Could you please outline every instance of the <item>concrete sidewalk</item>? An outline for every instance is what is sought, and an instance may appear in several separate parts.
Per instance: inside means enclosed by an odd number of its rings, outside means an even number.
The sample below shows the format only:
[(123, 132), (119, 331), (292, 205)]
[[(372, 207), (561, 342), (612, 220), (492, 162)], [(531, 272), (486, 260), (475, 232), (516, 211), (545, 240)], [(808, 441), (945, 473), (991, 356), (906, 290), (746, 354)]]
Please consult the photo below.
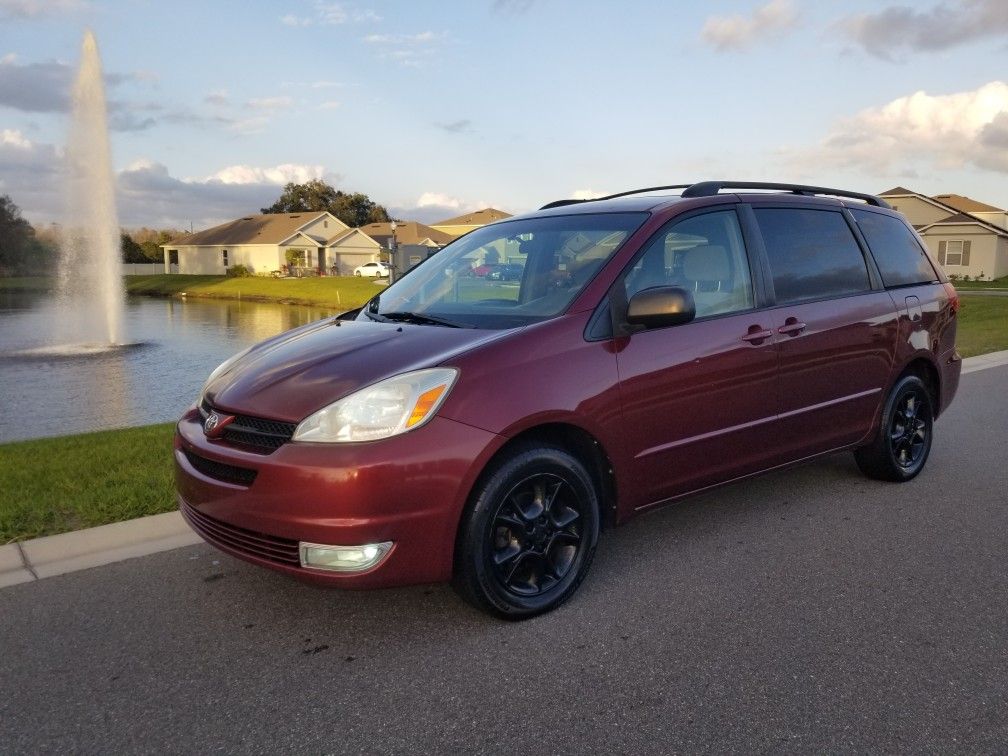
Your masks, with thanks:
[[(118, 523), (0, 546), (0, 588), (181, 547), (201, 543), (202, 539), (191, 530), (177, 511)], [(1008, 364), (1008, 350), (964, 359), (962, 373), (966, 374)]]

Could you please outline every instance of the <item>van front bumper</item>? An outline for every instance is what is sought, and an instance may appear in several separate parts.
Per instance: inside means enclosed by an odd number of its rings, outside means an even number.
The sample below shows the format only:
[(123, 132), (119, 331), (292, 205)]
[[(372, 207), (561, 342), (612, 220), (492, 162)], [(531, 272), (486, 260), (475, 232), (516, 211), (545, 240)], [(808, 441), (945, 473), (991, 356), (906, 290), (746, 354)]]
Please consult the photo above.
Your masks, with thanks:
[[(451, 579), (456, 532), (468, 495), (480, 470), (505, 439), (495, 434), (438, 416), (420, 429), (382, 441), (354, 444), (287, 443), (270, 454), (260, 454), (205, 437), (198, 411), (192, 407), (178, 422), (174, 445), (176, 485), (180, 510), (192, 528), (208, 542), (234, 556), (305, 581), (349, 588), (368, 588), (443, 581)], [(390, 544), (371, 565), (337, 570), (304, 565), (306, 545), (356, 547)]]

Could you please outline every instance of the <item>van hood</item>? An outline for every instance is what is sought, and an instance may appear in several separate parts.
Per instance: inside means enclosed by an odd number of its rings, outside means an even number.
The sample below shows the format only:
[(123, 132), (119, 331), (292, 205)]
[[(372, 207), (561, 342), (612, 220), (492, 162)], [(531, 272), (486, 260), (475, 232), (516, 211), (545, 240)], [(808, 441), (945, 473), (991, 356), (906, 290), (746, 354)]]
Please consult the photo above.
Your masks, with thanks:
[(331, 319), (298, 328), (256, 345), (207, 386), (204, 397), (214, 408), (233, 413), (297, 423), (316, 411), (361, 388), (388, 377), (441, 364), (466, 351), (504, 336), (509, 332), (423, 325), (336, 320)]

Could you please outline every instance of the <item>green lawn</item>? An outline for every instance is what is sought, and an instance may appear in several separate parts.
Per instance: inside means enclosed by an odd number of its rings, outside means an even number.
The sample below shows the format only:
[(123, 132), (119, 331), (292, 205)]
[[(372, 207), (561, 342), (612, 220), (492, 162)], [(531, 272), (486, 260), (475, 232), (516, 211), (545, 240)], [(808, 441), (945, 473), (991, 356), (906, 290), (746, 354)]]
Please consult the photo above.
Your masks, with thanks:
[[(162, 275), (126, 276), (124, 280), (127, 294), (163, 296), (175, 296), (184, 292), (187, 296), (277, 302), (289, 304), (324, 306), (336, 309), (352, 309), (361, 305), (382, 289), (384, 285), (375, 283), (372, 279), (360, 277), (321, 277), (276, 279), (263, 277), (232, 278), (216, 275)], [(0, 277), (0, 289), (45, 291), (51, 288), (54, 279), (43, 277)]]
[(953, 285), (958, 289), (963, 290), (977, 289), (998, 288), (1008, 289), (1008, 276), (990, 281), (972, 281), (968, 282), (962, 281), (952, 281)]
[(962, 295), (960, 299), (961, 305), (958, 322), (957, 345), (964, 358), (995, 351), (1008, 350), (1008, 296)]
[(172, 445), (173, 423), (150, 426), (4, 444), (0, 448), (0, 544), (100, 525), (173, 510), (175, 506), (172, 479)]
[(360, 277), (321, 277), (273, 279), (264, 277), (228, 278), (221, 276), (153, 275), (125, 277), (127, 292), (131, 294), (166, 295), (177, 295), (184, 292), (187, 296), (278, 302), (292, 304), (327, 306), (334, 308), (352, 309), (361, 305), (382, 289), (372, 279)]

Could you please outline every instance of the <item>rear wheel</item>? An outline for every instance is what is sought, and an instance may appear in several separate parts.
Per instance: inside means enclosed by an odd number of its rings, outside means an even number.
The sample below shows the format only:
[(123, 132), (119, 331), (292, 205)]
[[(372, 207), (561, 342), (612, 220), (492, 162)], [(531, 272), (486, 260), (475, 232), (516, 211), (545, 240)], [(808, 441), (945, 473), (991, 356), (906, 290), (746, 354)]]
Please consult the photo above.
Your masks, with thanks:
[(899, 380), (891, 391), (884, 407), (878, 434), (870, 445), (854, 450), (855, 458), (859, 467), (867, 476), (882, 480), (901, 482), (912, 479), (922, 470), (930, 452), (933, 435), (933, 406), (928, 388), (917, 375), (908, 375)]
[(506, 619), (523, 619), (556, 608), (574, 593), (588, 571), (598, 539), (599, 527), (598, 496), (589, 474), (581, 462), (563, 449), (547, 446), (523, 446), (499, 463), (477, 488), (470, 511), (460, 530), (455, 585), (463, 597), (477, 607)]

